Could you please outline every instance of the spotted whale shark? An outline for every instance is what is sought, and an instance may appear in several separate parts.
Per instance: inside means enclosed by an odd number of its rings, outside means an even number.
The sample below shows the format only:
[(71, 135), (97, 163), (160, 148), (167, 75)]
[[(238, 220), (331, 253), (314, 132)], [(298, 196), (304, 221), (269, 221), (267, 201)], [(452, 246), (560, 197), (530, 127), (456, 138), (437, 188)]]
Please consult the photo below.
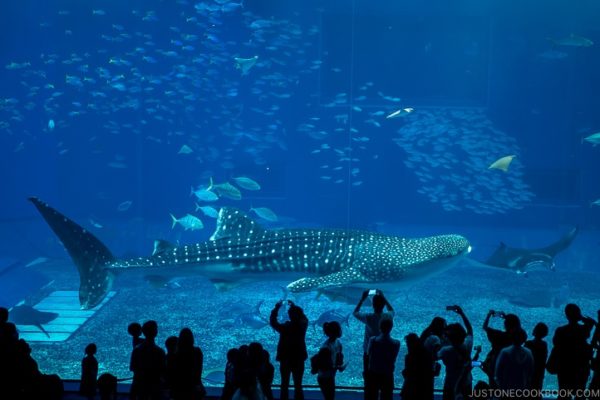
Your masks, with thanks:
[(328, 229), (266, 229), (238, 209), (226, 207), (220, 209), (215, 231), (208, 241), (188, 245), (172, 246), (163, 241), (157, 243), (153, 255), (120, 260), (114, 257), (108, 248), (91, 233), (38, 198), (29, 198), (61, 241), (77, 267), (80, 278), (79, 298), (82, 309), (92, 308), (100, 303), (112, 286), (114, 275), (123, 270), (142, 268), (165, 271), (186, 269), (216, 279), (250, 279), (267, 280), (275, 279), (294, 280), (286, 286), (290, 292), (316, 291), (329, 288), (350, 287), (395, 286), (431, 276), (448, 268), (471, 250), (470, 242), (461, 235), (453, 234), (416, 238), (405, 238), (361, 231)]

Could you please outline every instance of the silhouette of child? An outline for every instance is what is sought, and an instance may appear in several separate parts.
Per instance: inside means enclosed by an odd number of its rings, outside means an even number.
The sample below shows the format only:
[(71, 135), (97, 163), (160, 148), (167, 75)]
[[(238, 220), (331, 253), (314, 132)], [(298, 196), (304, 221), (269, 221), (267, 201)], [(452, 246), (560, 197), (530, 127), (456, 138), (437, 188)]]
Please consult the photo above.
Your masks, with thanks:
[(236, 365), (240, 356), (240, 350), (236, 348), (228, 349), (227, 356), (227, 361), (225, 369), (225, 379), (221, 400), (230, 400), (235, 392), (237, 388), (235, 381), (236, 375)]
[(544, 376), (546, 367), (546, 363), (548, 355), (548, 345), (543, 339), (548, 335), (549, 329), (547, 325), (541, 322), (533, 328), (533, 335), (534, 339), (526, 341), (525, 346), (527, 348), (531, 351), (534, 361), (534, 366), (531, 389), (541, 390), (543, 386)]
[(142, 333), (142, 325), (136, 322), (133, 322), (129, 324), (128, 328), (128, 332), (132, 337), (132, 345), (134, 349), (136, 347), (144, 341), (142, 337), (141, 339)]
[(81, 395), (91, 399), (95, 398), (97, 386), (98, 363), (95, 357), (97, 349), (96, 344), (92, 343), (86, 346), (85, 351), (85, 356), (82, 361), (81, 366), (81, 381), (79, 391)]
[(166, 388), (170, 391), (172, 391), (175, 378), (175, 354), (177, 349), (178, 337), (176, 336), (169, 336), (165, 342), (165, 346), (167, 351), (166, 358), (165, 383)]
[(117, 400), (117, 379), (114, 375), (107, 373), (103, 373), (98, 379), (98, 389), (100, 396), (100, 400)]
[(333, 400), (335, 396), (335, 377), (337, 370), (344, 370), (343, 361), (342, 345), (340, 339), (342, 335), (342, 330), (340, 324), (336, 321), (323, 323), (323, 331), (327, 338), (321, 347), (320, 354), (321, 361), (317, 372), (317, 382), (325, 400)]

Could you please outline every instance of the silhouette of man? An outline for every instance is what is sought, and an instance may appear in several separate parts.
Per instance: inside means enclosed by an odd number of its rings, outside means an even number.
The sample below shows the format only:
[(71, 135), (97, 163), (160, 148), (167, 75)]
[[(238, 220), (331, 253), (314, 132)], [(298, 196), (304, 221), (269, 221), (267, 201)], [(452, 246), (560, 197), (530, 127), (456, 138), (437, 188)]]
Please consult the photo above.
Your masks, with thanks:
[[(365, 324), (365, 330), (363, 344), (363, 376), (365, 388), (365, 399), (367, 395), (368, 377), (367, 371), (369, 363), (367, 350), (370, 338), (380, 334), (380, 321), (385, 318), (388, 319), (393, 319), (394, 311), (392, 307), (380, 290), (376, 290), (372, 300), (373, 312), (361, 312), (362, 305), (369, 296), (370, 290), (365, 290), (353, 312), (354, 317)], [(384, 307), (388, 309), (384, 314)]]
[(391, 333), (393, 326), (393, 319), (385, 318), (380, 321), (380, 335), (371, 337), (367, 349), (368, 361), (369, 363), (367, 372), (369, 385), (365, 388), (365, 396), (367, 400), (391, 400), (394, 386), (394, 372), (396, 359), (400, 348), (400, 341), (391, 337)]
[[(502, 349), (511, 345), (513, 341), (513, 334), (519, 329), (521, 329), (521, 323), (519, 317), (514, 314), (506, 314), (503, 312), (498, 312), (490, 309), (484, 321), (483, 326), (491, 346), (491, 349), (483, 363), (482, 367), (487, 376), (490, 387), (495, 388), (497, 387), (494, 377), (495, 377), (495, 368), (498, 355)], [(504, 331), (492, 328), (488, 325), (492, 317), (499, 317), (504, 319)]]
[(137, 392), (137, 399), (142, 400), (157, 400), (161, 399), (162, 383), (166, 365), (166, 358), (164, 350), (155, 344), (155, 340), (158, 333), (158, 327), (156, 321), (151, 320), (145, 322), (142, 327), (145, 340), (134, 349), (131, 356), (130, 369), (134, 375), (134, 382)]
[[(591, 318), (582, 316), (580, 308), (575, 304), (570, 303), (565, 306), (565, 315), (568, 321), (567, 325), (561, 326), (556, 329), (553, 339), (554, 351), (557, 358), (557, 376), (559, 389), (570, 389), (574, 390), (585, 389), (586, 384), (590, 373), (590, 363), (592, 356), (592, 350), (591, 346), (587, 341), (596, 322)], [(570, 396), (564, 398), (570, 398), (575, 395), (574, 391)]]
[(269, 321), (272, 328), (279, 333), (279, 339), (277, 347), (276, 360), (280, 362), (281, 386), (280, 400), (288, 400), (288, 394), (290, 378), (291, 374), (294, 381), (294, 400), (303, 400), (302, 382), (304, 370), (304, 363), (307, 358), (307, 352), (306, 348), (305, 337), (308, 325), (308, 320), (301, 307), (296, 306), (293, 302), (288, 300), (289, 307), (288, 312), (289, 320), (284, 323), (279, 323), (277, 318), (279, 310), (283, 306), (283, 301), (278, 302), (271, 312)]

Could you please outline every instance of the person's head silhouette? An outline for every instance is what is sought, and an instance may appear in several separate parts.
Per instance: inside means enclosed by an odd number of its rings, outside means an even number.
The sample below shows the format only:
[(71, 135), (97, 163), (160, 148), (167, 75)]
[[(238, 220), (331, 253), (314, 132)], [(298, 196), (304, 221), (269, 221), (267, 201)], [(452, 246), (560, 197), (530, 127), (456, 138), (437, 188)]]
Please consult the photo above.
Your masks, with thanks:
[(288, 310), (288, 316), (290, 320), (290, 321), (295, 322), (302, 320), (304, 313), (302, 308), (296, 305), (291, 305)]
[(6, 323), (8, 320), (9, 313), (7, 308), (3, 307), (0, 307), (0, 323)]
[(383, 311), (385, 304), (385, 299), (383, 295), (379, 293), (378, 293), (373, 296), (372, 303), (373, 308), (375, 313), (380, 313)]
[(97, 347), (95, 343), (91, 343), (87, 345), (85, 349), (85, 354), (89, 356), (91, 356), (95, 355), (97, 351)]
[(511, 333), (515, 331), (520, 328), (521, 328), (521, 324), (520, 320), (518, 316), (514, 314), (506, 314), (504, 318), (504, 323), (505, 331)]
[(565, 315), (569, 323), (577, 323), (581, 318), (582, 317), (581, 310), (576, 304), (570, 303), (565, 306)]
[(142, 327), (142, 332), (144, 335), (148, 340), (154, 340), (156, 337), (158, 333), (158, 327), (157, 322), (153, 320), (149, 320), (144, 323)]
[(383, 318), (380, 322), (380, 330), (382, 334), (388, 335), (391, 333), (393, 326), (393, 320), (390, 318)]
[(541, 323), (537, 323), (532, 332), (534, 337), (538, 339), (542, 339), (548, 335), (549, 331), (549, 330), (548, 326), (544, 323), (540, 322)]
[(342, 329), (340, 324), (336, 321), (333, 321), (329, 322), (325, 322), (323, 325), (323, 331), (324, 333), (329, 339), (334, 340), (340, 338), (342, 335)]

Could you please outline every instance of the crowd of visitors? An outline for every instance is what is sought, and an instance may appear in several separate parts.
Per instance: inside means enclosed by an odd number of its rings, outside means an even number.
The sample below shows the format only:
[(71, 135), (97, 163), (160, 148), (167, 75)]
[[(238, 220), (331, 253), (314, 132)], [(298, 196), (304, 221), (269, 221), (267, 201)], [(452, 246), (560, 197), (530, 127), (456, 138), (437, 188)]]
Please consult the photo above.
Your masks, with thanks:
[[(463, 323), (447, 323), (443, 317), (435, 317), (422, 334), (410, 333), (404, 337), (407, 349), (402, 372), (403, 384), (399, 394), (403, 400), (433, 400), (434, 379), (444, 371), (442, 400), (460, 400), (468, 398), (508, 398), (527, 392), (530, 398), (540, 398), (546, 372), (557, 376), (560, 398), (580, 398), (600, 389), (600, 325), (592, 318), (584, 316), (576, 304), (568, 304), (565, 308), (566, 324), (557, 328), (554, 334), (550, 352), (545, 339), (549, 332), (548, 327), (541, 322), (536, 325), (529, 341), (518, 315), (489, 310), (482, 327), (492, 348), (482, 361), (478, 361), (481, 347), (473, 345), (473, 328), (466, 314), (460, 306), (454, 305), (445, 308), (459, 316)], [(203, 352), (195, 343), (192, 331), (184, 327), (177, 336), (169, 336), (165, 343), (166, 352), (156, 343), (158, 324), (150, 319), (141, 325), (135, 322), (129, 325), (128, 332), (132, 338), (130, 369), (133, 375), (129, 398), (138, 400), (170, 399), (199, 400), (207, 394), (202, 382)], [(363, 362), (364, 400), (390, 400), (393, 396), (396, 360), (402, 343), (392, 335), (394, 309), (380, 290), (364, 291), (353, 313), (354, 317), (364, 325)], [(63, 390), (61, 379), (56, 375), (45, 375), (40, 372), (26, 341), (20, 339), (15, 325), (9, 321), (9, 311), (0, 307), (0, 399), (61, 398)], [(294, 399), (303, 400), (303, 383), (306, 362), (309, 358), (306, 345), (308, 319), (301, 307), (288, 300), (276, 303), (270, 314), (269, 324), (279, 337), (275, 359), (279, 364), (281, 387), (279, 399), (288, 400), (289, 381), (293, 379)], [(228, 350), (225, 368), (225, 380), (221, 398), (225, 400), (274, 400), (272, 388), (275, 372), (269, 352), (259, 343), (254, 342)], [(336, 374), (346, 369), (342, 343), (342, 328), (338, 321), (328, 321), (322, 327), (325, 339), (317, 353), (310, 357), (310, 372), (315, 376), (324, 400), (335, 399)], [(117, 378), (109, 374), (98, 375), (95, 343), (87, 345), (81, 365), (80, 395), (92, 399), (99, 393), (102, 399), (116, 398)], [(472, 368), (482, 368), (488, 380), (473, 383)], [(492, 320), (503, 320), (503, 329), (492, 328)], [(362, 308), (367, 298), (371, 298), (372, 309), (365, 312)], [(285, 321), (280, 321), (282, 308), (288, 309)]]

